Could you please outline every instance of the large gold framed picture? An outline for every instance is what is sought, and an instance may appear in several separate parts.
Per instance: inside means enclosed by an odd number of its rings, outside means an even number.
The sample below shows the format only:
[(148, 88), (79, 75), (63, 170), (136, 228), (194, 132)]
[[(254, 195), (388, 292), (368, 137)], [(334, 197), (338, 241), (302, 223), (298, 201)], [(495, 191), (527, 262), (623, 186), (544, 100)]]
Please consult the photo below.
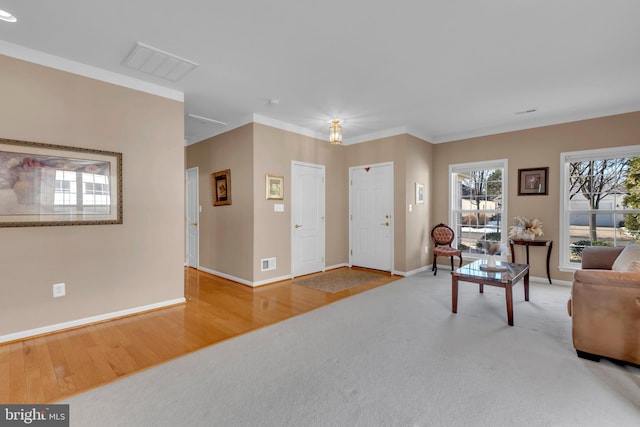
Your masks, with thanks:
[(122, 180), (122, 153), (17, 140), (0, 139), (0, 227), (123, 224)]

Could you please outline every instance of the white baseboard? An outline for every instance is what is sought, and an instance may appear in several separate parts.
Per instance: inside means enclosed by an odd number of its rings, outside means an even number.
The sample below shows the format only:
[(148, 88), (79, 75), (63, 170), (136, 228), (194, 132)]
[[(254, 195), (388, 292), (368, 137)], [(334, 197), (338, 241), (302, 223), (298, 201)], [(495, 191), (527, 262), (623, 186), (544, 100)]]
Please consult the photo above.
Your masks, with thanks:
[[(290, 274), (253, 282), (245, 279), (240, 278), (224, 273), (204, 267), (200, 266), (198, 269), (211, 274), (230, 280), (252, 287), (257, 287), (281, 281), (288, 280), (294, 278)], [(346, 263), (343, 263), (330, 266), (326, 266), (324, 271), (327, 271), (343, 267), (350, 267), (350, 265)]]
[(257, 287), (285, 280), (289, 280), (293, 277), (290, 275), (284, 275), (286, 276), (281, 276), (254, 282), (251, 286)]
[(395, 271), (391, 274), (403, 276), (405, 277), (410, 276), (426, 271), (432, 267), (430, 266), (425, 266), (406, 272)]
[(347, 263), (340, 263), (342, 264), (337, 264), (325, 267), (325, 271), (327, 271), (339, 268), (346, 267), (351, 267), (351, 265)]
[(198, 270), (199, 270), (233, 281), (249, 286), (253, 287), (253, 282), (243, 279), (224, 273), (204, 267), (200, 266), (199, 265)]
[(66, 322), (51, 325), (4, 335), (0, 336), (0, 343), (18, 340), (30, 337), (56, 332), (61, 330), (74, 328), (94, 323), (100, 322), (153, 310), (184, 303), (187, 300), (183, 297), (175, 299), (152, 304), (118, 311)]
[(293, 277), (290, 275), (276, 277), (254, 282), (224, 273), (201, 266), (197, 269), (223, 278), (230, 280), (240, 283), (247, 286), (253, 287), (257, 287), (281, 281), (290, 279)]

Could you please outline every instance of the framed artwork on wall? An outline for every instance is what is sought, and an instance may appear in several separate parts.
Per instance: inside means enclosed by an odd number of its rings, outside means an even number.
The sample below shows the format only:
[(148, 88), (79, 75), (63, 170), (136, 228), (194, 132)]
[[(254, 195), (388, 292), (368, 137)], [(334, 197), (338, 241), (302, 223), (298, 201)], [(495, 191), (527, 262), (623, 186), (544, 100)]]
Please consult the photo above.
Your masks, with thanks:
[(212, 190), (213, 206), (218, 206), (231, 205), (232, 201), (231, 196), (231, 186), (230, 169), (220, 171), (212, 174)]
[(266, 199), (271, 200), (284, 200), (284, 177), (282, 176), (266, 174)]
[(539, 168), (518, 169), (518, 195), (548, 195), (548, 167), (541, 167)]
[(0, 139), (0, 227), (123, 224), (122, 182), (122, 153), (16, 140)]
[(424, 204), (424, 184), (415, 183), (415, 194), (416, 192), (415, 199), (415, 204)]

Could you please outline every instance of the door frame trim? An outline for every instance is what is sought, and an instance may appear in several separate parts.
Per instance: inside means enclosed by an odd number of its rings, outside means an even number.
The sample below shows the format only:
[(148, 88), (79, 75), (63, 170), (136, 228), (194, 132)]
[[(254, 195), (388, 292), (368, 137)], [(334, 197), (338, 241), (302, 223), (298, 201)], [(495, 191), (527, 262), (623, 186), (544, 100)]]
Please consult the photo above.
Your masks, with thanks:
[(324, 222), (323, 223), (323, 234), (322, 238), (323, 244), (323, 256), (322, 271), (326, 271), (326, 233), (327, 235), (326, 226), (326, 202), (327, 198), (326, 193), (326, 165), (312, 163), (293, 160), (291, 162), (291, 204), (290, 227), (290, 243), (291, 247), (290, 251), (291, 257), (290, 275), (293, 279), (294, 266), (293, 264), (294, 260), (293, 251), (294, 229), (294, 223), (293, 208), (294, 204), (293, 179), (293, 170), (294, 166), (310, 167), (322, 170), (324, 184), (323, 189), (324, 194), (323, 213)]
[(184, 214), (185, 222), (185, 265), (190, 267), (188, 253), (190, 240), (189, 235), (189, 230), (188, 215), (189, 203), (194, 201), (190, 200), (188, 192), (189, 178), (188, 178), (190, 171), (195, 173), (196, 192), (195, 190), (196, 198), (195, 202), (196, 208), (196, 212), (198, 216), (198, 232), (196, 246), (196, 269), (199, 269), (199, 242), (200, 238), (199, 234), (200, 226), (199, 182), (199, 167), (197, 166), (185, 170), (185, 216)]
[(349, 247), (348, 251), (349, 255), (349, 267), (353, 266), (352, 257), (353, 221), (353, 194), (352, 175), (354, 170), (369, 167), (380, 167), (391, 166), (391, 189), (390, 200), (392, 216), (390, 235), (390, 272), (394, 275), (395, 257), (395, 202), (394, 197), (395, 193), (394, 188), (394, 164), (393, 160), (388, 162), (385, 162), (353, 166), (349, 167), (349, 173), (348, 177), (349, 181), (349, 214), (348, 218), (349, 224)]

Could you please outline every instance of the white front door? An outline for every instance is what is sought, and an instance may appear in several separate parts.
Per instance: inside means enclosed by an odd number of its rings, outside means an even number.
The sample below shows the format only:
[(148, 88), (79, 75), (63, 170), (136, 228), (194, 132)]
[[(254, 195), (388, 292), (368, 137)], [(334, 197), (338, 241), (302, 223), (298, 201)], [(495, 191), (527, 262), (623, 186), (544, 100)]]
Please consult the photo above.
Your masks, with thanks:
[(187, 169), (186, 174), (186, 251), (187, 249), (186, 257), (187, 265), (191, 267), (198, 268), (199, 244), (199, 196), (198, 173), (198, 167)]
[(292, 162), (292, 205), (291, 222), (292, 260), (291, 273), (294, 277), (324, 270), (325, 266), (325, 178), (325, 167), (321, 165), (315, 165), (297, 162)]
[(351, 245), (350, 256), (351, 265), (387, 271), (392, 271), (393, 251), (393, 162), (373, 165), (350, 168), (350, 241)]

